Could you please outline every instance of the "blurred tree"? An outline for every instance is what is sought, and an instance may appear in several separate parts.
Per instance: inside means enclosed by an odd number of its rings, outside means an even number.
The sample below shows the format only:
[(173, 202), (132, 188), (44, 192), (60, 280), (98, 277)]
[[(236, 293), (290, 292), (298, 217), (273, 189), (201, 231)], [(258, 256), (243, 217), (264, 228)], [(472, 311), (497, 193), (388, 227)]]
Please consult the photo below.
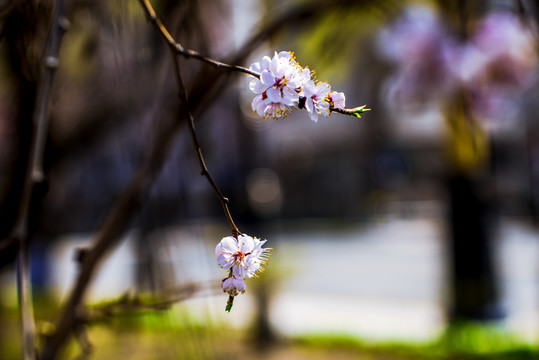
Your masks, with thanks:
[[(500, 282), (495, 263), (495, 240), (496, 220), (494, 211), (496, 207), (491, 165), (493, 160), (491, 156), (492, 143), (488, 134), (473, 113), (471, 104), (474, 100), (473, 90), (459, 87), (448, 100), (445, 111), (447, 124), (446, 153), (449, 165), (446, 179), (449, 207), (447, 218), (449, 242), (450, 295), (449, 304), (449, 316), (451, 320), (495, 320), (505, 317), (505, 311), (501, 303)], [(448, 28), (463, 43), (469, 41), (478, 19), (495, 10), (507, 11), (522, 15), (522, 1), (466, 1), (460, 0), (451, 2), (437, 1)], [(499, 77), (489, 86), (496, 87), (496, 81), (505, 82), (508, 78)], [(498, 75), (504, 72), (498, 69)], [(493, 118), (485, 121), (495, 121)], [(495, 69), (488, 70), (496, 73)]]
[(505, 314), (501, 306), (499, 287), (499, 278), (495, 270), (494, 257), (494, 237), (495, 225), (492, 188), (489, 172), (489, 143), (486, 133), (476, 121), (470, 110), (468, 94), (463, 90), (450, 99), (447, 114), (447, 130), (446, 153), (449, 164), (447, 178), (448, 205), (447, 220), (449, 243), (449, 273), (450, 285), (448, 313), (451, 321), (468, 320), (493, 320), (503, 318)]

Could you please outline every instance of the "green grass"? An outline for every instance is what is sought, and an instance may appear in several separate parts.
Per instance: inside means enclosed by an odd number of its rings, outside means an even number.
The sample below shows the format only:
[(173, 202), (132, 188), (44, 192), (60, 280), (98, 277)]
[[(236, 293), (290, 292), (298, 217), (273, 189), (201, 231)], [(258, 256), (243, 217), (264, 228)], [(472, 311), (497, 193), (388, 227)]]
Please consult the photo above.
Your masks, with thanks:
[(498, 326), (475, 323), (460, 323), (448, 327), (442, 336), (431, 341), (419, 342), (369, 341), (349, 335), (329, 334), (320, 334), (308, 335), (295, 338), (295, 341), (299, 344), (316, 348), (344, 348), (378, 355), (382, 358), (387, 357), (403, 359), (457, 359), (516, 360), (539, 359), (539, 346), (525, 341)]
[[(469, 323), (462, 323), (451, 326), (438, 338), (423, 342), (403, 341), (371, 341), (344, 334), (315, 334), (289, 338), (277, 338), (276, 342), (263, 347), (259, 346), (265, 339), (254, 341), (253, 336), (257, 333), (253, 328), (242, 330), (232, 329), (210, 319), (196, 319), (180, 306), (164, 311), (150, 311), (118, 313), (109, 318), (105, 317), (87, 327), (88, 339), (92, 345), (90, 359), (160, 360), (171, 359), (227, 359), (244, 360), (262, 358), (268, 360), (286, 360), (290, 359), (373, 360), (439, 359), (444, 360), (516, 360), (539, 359), (539, 346), (525, 341), (498, 326)], [(0, 332), (0, 358), (7, 360), (20, 358), (19, 322), (16, 308), (0, 306), (0, 318), (2, 325)], [(47, 324), (57, 311), (57, 302), (49, 301), (35, 304), (39, 324)], [(62, 354), (62, 359), (74, 359), (82, 350), (73, 337)]]

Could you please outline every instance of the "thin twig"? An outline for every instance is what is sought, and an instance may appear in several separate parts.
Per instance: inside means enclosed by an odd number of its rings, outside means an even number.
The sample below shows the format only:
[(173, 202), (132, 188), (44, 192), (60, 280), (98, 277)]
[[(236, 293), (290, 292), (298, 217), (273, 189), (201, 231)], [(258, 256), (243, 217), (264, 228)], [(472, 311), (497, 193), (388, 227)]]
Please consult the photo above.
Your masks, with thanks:
[(185, 300), (194, 297), (195, 293), (199, 293), (206, 288), (214, 288), (214, 283), (203, 286), (197, 283), (188, 283), (170, 290), (159, 296), (152, 293), (140, 294), (133, 295), (129, 293), (124, 294), (118, 298), (104, 303), (86, 307), (87, 308), (79, 312), (80, 319), (83, 323), (89, 324), (107, 320), (119, 314), (142, 313), (149, 311), (165, 311), (170, 309), (173, 305)]
[(51, 95), (51, 89), (55, 71), (58, 65), (58, 57), (61, 39), (66, 27), (66, 23), (63, 17), (63, 0), (55, 0), (51, 24), (49, 30), (48, 40), (44, 54), (40, 81), (36, 99), (33, 122), (34, 130), (30, 153), (29, 164), (27, 170), (19, 212), (15, 227), (9, 237), (13, 241), (18, 242), (19, 246), (17, 260), (17, 274), (18, 298), (22, 332), (22, 345), (23, 359), (28, 360), (36, 359), (34, 345), (35, 331), (30, 274), (28, 234), (28, 222), (31, 204), (37, 186), (45, 181), (45, 176), (43, 170), (43, 160), (49, 120), (49, 107)]
[(216, 194), (220, 202), (232, 232), (233, 236), (237, 237), (241, 233), (233, 221), (232, 216), (228, 207), (229, 199), (222, 194), (212, 177), (205, 163), (201, 147), (196, 134), (193, 116), (189, 107), (189, 101), (187, 92), (180, 71), (179, 61), (177, 54), (190, 57), (194, 57), (210, 64), (215, 65), (219, 68), (223, 67), (229, 70), (238, 71), (259, 77), (259, 74), (243, 67), (225, 64), (206, 57), (196, 55), (196, 51), (187, 50), (172, 37), (167, 29), (156, 15), (152, 6), (148, 0), (139, 0), (150, 21), (158, 32), (169, 48), (171, 53), (178, 91), (178, 96), (184, 104), (183, 107), (195, 153), (201, 170), (201, 175), (205, 177)]
[(201, 147), (198, 140), (195, 129), (194, 120), (190, 110), (188, 97), (179, 68), (179, 60), (173, 53), (175, 70), (177, 74), (178, 82), (179, 95), (184, 103), (185, 116), (188, 118), (187, 122), (192, 142), (201, 170), (201, 175), (205, 176), (210, 185), (218, 197), (234, 237), (236, 237), (241, 233), (234, 222), (232, 216), (228, 207), (229, 199), (224, 196), (219, 189), (212, 177), (205, 163)]
[(205, 56), (194, 50), (184, 48), (180, 43), (176, 42), (162, 22), (157, 16), (149, 0), (139, 0), (144, 11), (148, 19), (154, 26), (172, 51), (187, 58), (194, 58), (204, 62), (218, 69), (232, 71), (237, 71), (260, 78), (260, 74), (242, 66), (227, 64)]
[(345, 115), (357, 117), (359, 118), (361, 113), (366, 112), (372, 110), (367, 108), (364, 104), (363, 106), (354, 108), (352, 109), (344, 108), (342, 109), (338, 108), (330, 107), (330, 111), (333, 112), (339, 113)]

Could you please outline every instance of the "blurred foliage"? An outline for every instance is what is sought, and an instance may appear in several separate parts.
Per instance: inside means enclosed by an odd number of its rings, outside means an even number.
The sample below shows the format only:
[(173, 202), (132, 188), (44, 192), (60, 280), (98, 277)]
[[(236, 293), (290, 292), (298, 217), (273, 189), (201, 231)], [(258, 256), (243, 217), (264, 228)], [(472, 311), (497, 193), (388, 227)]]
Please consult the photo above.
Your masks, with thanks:
[(389, 15), (398, 11), (404, 3), (399, 1), (389, 0), (375, 2), (369, 1), (361, 1), (356, 5), (345, 8), (338, 8), (325, 14), (317, 21), (302, 29), (294, 39), (292, 47), (301, 55), (301, 63), (316, 68), (317, 75), (319, 82), (328, 80), (342, 82), (350, 75), (356, 62), (350, 59), (356, 59), (364, 50), (364, 42), (368, 35), (387, 19)]
[(437, 343), (437, 345), (445, 352), (449, 354), (455, 354), (471, 356), (488, 356), (494, 358), (499, 358), (503, 355), (509, 358), (529, 359), (536, 358), (539, 354), (537, 344), (533, 345), (528, 344), (498, 325), (484, 324), (469, 322), (459, 322), (450, 325), (446, 330)]
[(350, 3), (348, 7), (338, 7), (325, 13), (316, 21), (301, 29), (297, 35), (292, 41), (291, 47), (296, 49), (297, 54), (301, 54), (301, 64), (316, 66), (319, 81), (331, 80), (331, 82), (344, 82), (354, 70), (357, 65), (355, 59), (360, 58), (362, 53), (370, 50), (367, 44), (369, 38), (379, 27), (399, 14), (404, 7), (413, 4), (421, 4), (427, 6), (435, 6), (433, 1), (423, 0), (416, 0), (404, 1), (390, 0), (372, 1), (364, 0)]

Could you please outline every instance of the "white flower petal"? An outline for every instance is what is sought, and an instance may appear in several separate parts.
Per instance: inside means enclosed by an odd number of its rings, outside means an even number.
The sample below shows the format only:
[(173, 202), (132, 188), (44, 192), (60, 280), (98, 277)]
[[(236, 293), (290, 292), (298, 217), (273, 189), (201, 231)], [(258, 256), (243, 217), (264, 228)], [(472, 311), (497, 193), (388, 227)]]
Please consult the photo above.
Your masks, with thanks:
[(307, 97), (305, 103), (305, 109), (310, 113), (314, 112), (314, 103), (312, 99), (313, 98)]
[(266, 94), (269, 100), (274, 103), (281, 103), (282, 101), (281, 91), (273, 86), (266, 91)]
[(264, 70), (261, 74), (260, 81), (261, 79), (262, 84), (268, 88), (274, 85), (275, 83), (275, 78), (270, 71)]
[(224, 252), (235, 253), (239, 249), (237, 241), (234, 237), (230, 236), (223, 238), (220, 243), (222, 248)]
[(278, 68), (280, 64), (279, 57), (278, 59), (277, 53), (272, 59), (270, 65), (269, 71), (275, 76), (275, 75), (277, 72)]
[(260, 62), (261, 72), (265, 70), (268, 71), (269, 71), (271, 62), (271, 58), (267, 56), (264, 56)]
[(255, 72), (260, 73), (262, 72), (262, 70), (261, 66), (259, 62), (256, 62), (252, 64), (249, 68), (250, 70)]
[(261, 101), (259, 105), (257, 106), (256, 111), (259, 116), (264, 117), (266, 116), (266, 112), (268, 107), (270, 103), (266, 100)]
[(263, 96), (261, 95), (259, 95), (254, 97), (251, 104), (253, 112), (254, 111), (256, 111), (258, 107), (263, 100)]
[(319, 121), (318, 120), (318, 113), (315, 111), (311, 112), (310, 113), (310, 119), (315, 122)]
[(313, 98), (317, 99), (318, 100), (322, 100), (328, 95), (331, 90), (331, 86), (327, 83), (325, 82), (321, 82), (316, 85), (316, 86), (314, 90)]
[(310, 98), (315, 94), (316, 90), (316, 86), (312, 80), (309, 80), (304, 84), (303, 89), (305, 97)]
[(253, 93), (258, 94), (262, 94), (265, 90), (267, 87), (258, 79), (254, 79), (250, 81), (249, 87), (250, 89)]
[(317, 108), (320, 114), (327, 117), (328, 115), (329, 117), (329, 104), (328, 102), (324, 100), (320, 100), (317, 104)]
[(221, 253), (221, 255), (217, 258), (217, 262), (218, 266), (226, 270), (229, 270), (234, 264), (234, 259), (232, 255), (230, 254), (225, 253)]
[(215, 250), (215, 252), (216, 256), (220, 256), (223, 252), (224, 251), (222, 246), (220, 242), (216, 247)]
[(334, 108), (340, 109), (344, 109), (345, 105), (345, 94), (342, 92), (331, 91), (329, 95), (329, 99), (330, 98)]
[(299, 102), (299, 97), (298, 93), (294, 90), (287, 86), (285, 86), (282, 90), (282, 103), (288, 106), (296, 106)]
[(240, 251), (245, 254), (246, 253), (251, 253), (255, 246), (255, 243), (252, 237), (245, 235), (239, 235), (238, 239)]
[(279, 58), (287, 60), (289, 62), (291, 59), (291, 53), (287, 51), (282, 51), (277, 54), (277, 55)]

